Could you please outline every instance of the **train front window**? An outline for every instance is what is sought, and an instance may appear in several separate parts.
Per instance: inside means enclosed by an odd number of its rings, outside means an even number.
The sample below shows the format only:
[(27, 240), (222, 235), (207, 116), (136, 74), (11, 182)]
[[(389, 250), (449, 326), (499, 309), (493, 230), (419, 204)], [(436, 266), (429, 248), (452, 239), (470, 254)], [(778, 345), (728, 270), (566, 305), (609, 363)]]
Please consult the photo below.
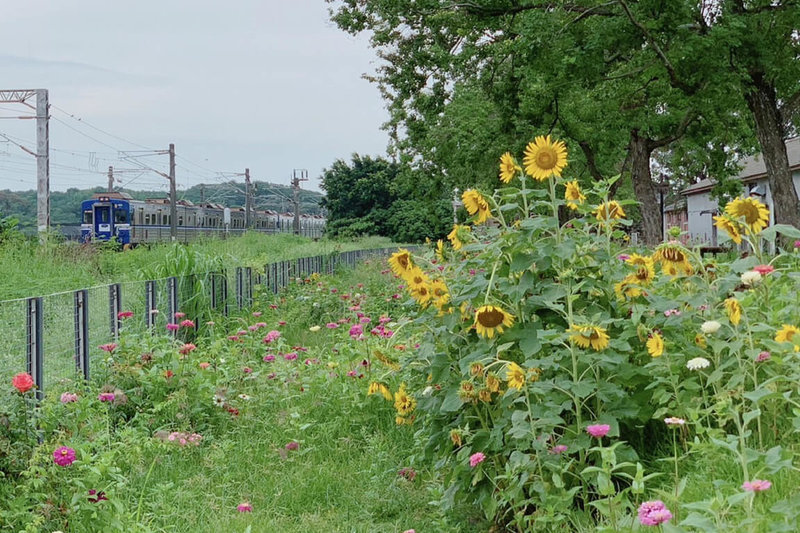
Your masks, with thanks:
[(83, 223), (86, 224), (92, 224), (93, 222), (93, 214), (91, 210), (85, 210), (83, 214)]
[(114, 210), (114, 224), (126, 224), (128, 221), (128, 212), (123, 210)]

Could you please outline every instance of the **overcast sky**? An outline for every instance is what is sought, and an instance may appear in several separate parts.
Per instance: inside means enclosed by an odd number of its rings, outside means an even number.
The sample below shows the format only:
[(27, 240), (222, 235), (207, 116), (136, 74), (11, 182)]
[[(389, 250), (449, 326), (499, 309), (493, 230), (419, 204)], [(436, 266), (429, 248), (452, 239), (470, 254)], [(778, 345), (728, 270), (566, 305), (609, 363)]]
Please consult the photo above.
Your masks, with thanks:
[[(364, 35), (354, 39), (328, 20), (328, 5), (322, 0), (141, 0), (132, 3), (102, 0), (0, 0), (0, 89), (49, 88), (50, 105), (51, 190), (105, 185), (107, 168), (132, 169), (137, 165), (119, 160), (118, 151), (147, 148), (166, 149), (170, 142), (176, 144), (178, 187), (217, 181), (217, 172), (236, 173), (249, 166), (253, 179), (288, 184), (293, 168), (307, 168), (311, 180), (302, 186), (318, 191), (320, 172), (338, 158), (349, 159), (351, 153), (384, 154), (388, 137), (380, 128), (387, 115), (377, 88), (360, 77), (375, 70), (377, 60)], [(35, 189), (35, 159), (0, 136), (0, 189)], [(30, 114), (31, 110), (18, 104), (0, 104), (0, 132), (35, 151), (35, 121), (3, 118)], [(166, 187), (166, 180), (153, 173), (121, 172), (117, 177), (132, 188)], [(157, 154), (139, 162), (166, 172), (168, 156)]]

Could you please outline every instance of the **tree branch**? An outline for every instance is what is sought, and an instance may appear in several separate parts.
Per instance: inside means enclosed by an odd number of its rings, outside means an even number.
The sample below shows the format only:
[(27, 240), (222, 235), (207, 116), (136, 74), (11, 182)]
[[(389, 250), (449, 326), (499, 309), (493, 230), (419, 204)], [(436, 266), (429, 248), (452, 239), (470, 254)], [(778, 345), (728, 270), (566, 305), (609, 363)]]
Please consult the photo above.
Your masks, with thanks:
[(526, 11), (562, 9), (562, 10), (573, 13), (578, 13), (579, 17), (574, 22), (582, 18), (590, 16), (597, 16), (612, 17), (617, 15), (612, 10), (603, 10), (602, 8), (612, 4), (612, 2), (592, 7), (586, 7), (573, 4), (563, 4), (559, 2), (553, 2), (545, 4), (529, 5), (519, 5), (504, 7), (486, 7), (473, 2), (463, 1), (465, 2), (455, 2), (450, 5), (450, 9), (458, 9), (466, 11), (469, 14), (485, 16), (499, 16), (512, 15)]
[(654, 139), (648, 139), (647, 144), (648, 147), (651, 151), (658, 148), (668, 145), (682, 137), (685, 133), (689, 125), (697, 118), (697, 114), (691, 108), (684, 116), (674, 133), (667, 137), (658, 140)]

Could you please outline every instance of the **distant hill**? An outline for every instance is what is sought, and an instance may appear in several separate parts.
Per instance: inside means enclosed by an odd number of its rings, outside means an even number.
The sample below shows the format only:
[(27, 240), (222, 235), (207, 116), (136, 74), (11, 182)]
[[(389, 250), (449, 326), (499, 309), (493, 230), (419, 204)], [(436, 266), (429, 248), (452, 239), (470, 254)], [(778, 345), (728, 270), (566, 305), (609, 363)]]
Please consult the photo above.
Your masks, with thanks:
[[(198, 185), (185, 190), (178, 190), (178, 198), (198, 203), (204, 200), (232, 207), (245, 206), (244, 184), (232, 181), (227, 183)], [(102, 186), (91, 189), (82, 189), (72, 188), (64, 192), (51, 191), (51, 222), (52, 226), (79, 224), (80, 203), (96, 192), (106, 191)], [(37, 199), (35, 190), (25, 191), (0, 190), (0, 217), (11, 216), (19, 219), (21, 228), (32, 228), (36, 226)], [(261, 182), (254, 182), (255, 187), (254, 204), (255, 208), (286, 212), (292, 210), (292, 187)], [(324, 195), (315, 191), (300, 190), (301, 213), (321, 214), (319, 203)], [(128, 189), (116, 189), (131, 195), (134, 199), (163, 198), (169, 196), (163, 191), (143, 191)]]

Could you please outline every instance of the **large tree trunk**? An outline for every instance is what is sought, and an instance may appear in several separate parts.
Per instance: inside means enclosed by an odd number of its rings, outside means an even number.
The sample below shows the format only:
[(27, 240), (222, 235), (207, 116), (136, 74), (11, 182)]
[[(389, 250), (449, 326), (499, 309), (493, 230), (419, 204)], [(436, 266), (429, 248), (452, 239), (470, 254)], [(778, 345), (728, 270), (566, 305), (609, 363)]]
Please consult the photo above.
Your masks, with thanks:
[(767, 175), (774, 207), (775, 222), (794, 226), (800, 228), (800, 204), (790, 171), (785, 142), (783, 136), (783, 129), (774, 86), (759, 73), (751, 74), (752, 90), (746, 93), (745, 97), (755, 121), (756, 132), (761, 148), (762, 157), (766, 166)]
[(642, 219), (642, 239), (646, 245), (656, 245), (662, 241), (662, 229), (661, 210), (657, 196), (657, 190), (652, 180), (650, 165), (651, 154), (653, 150), (652, 141), (645, 136), (640, 136), (638, 129), (633, 129), (631, 133), (629, 148), (629, 157), (633, 187), (636, 198), (639, 203)]

